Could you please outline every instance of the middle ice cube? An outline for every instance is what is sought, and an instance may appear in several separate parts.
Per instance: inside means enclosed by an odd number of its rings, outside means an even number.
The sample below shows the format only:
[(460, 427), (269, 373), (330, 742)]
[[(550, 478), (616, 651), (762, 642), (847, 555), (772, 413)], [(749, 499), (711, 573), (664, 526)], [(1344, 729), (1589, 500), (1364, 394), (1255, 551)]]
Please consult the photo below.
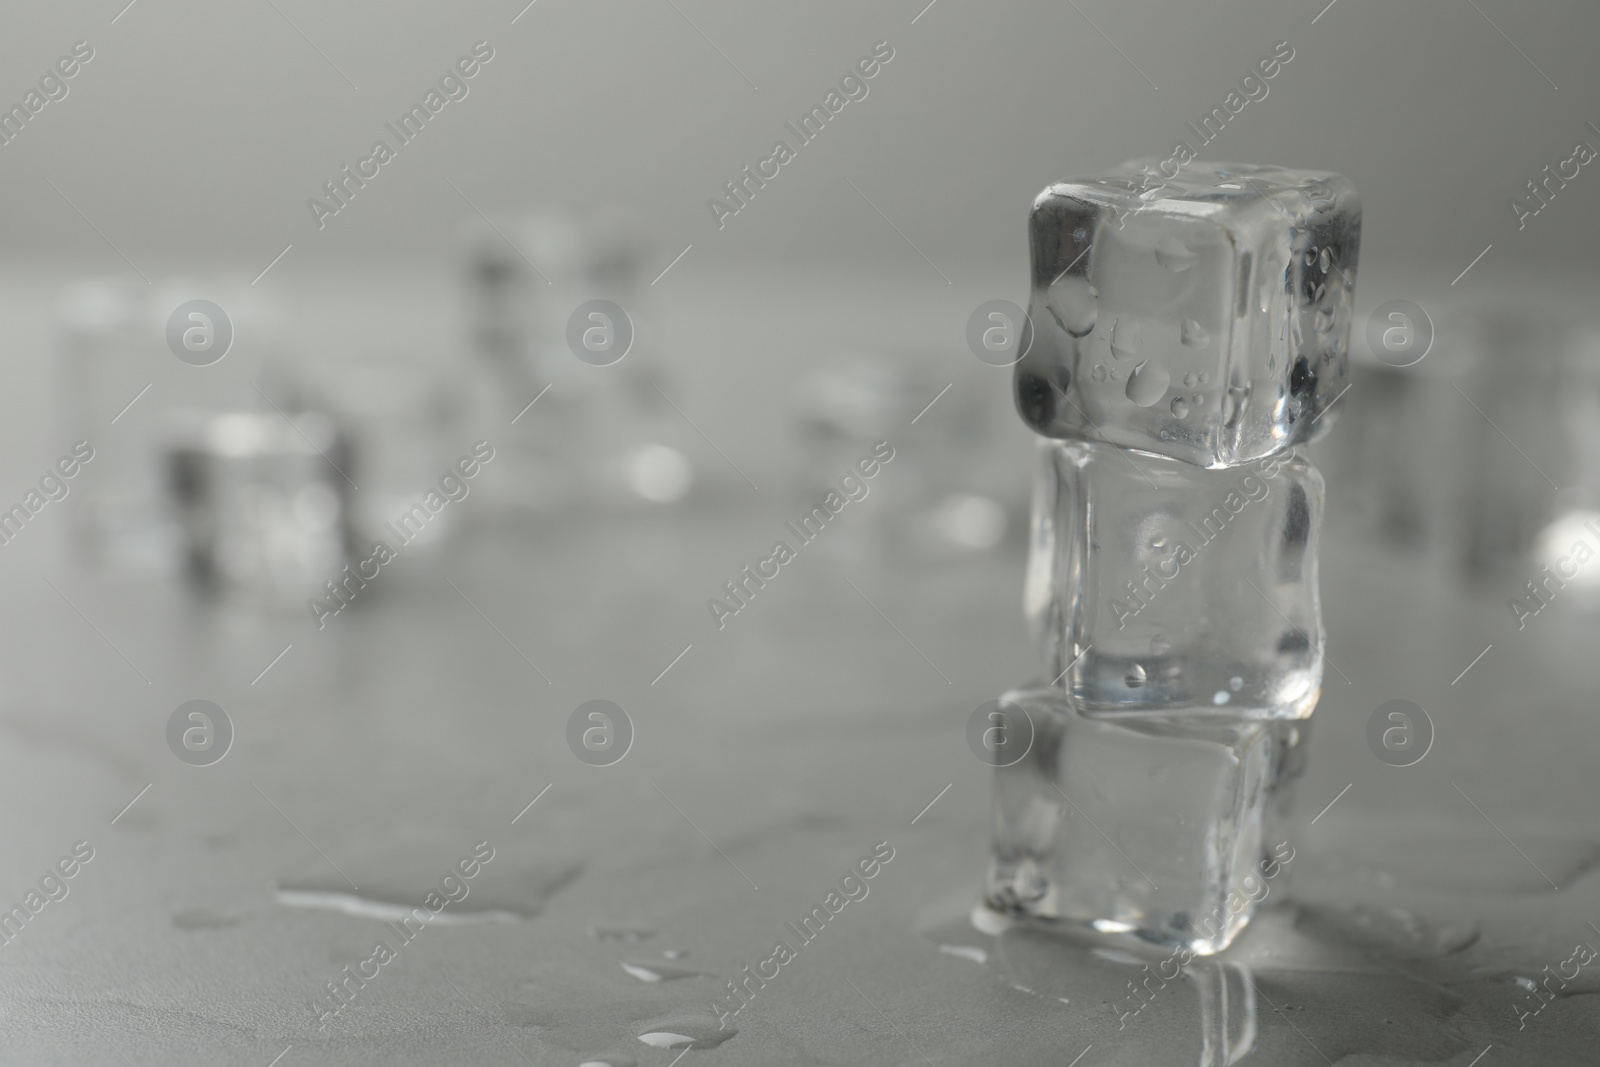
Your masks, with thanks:
[(1322, 476), (1293, 451), (1227, 470), (1207, 470), (1187, 463), (1091, 442), (1041, 441), (1025, 592), (1025, 614), (1046, 655), (1050, 676), (1082, 714), (1215, 714), (1233, 718), (1303, 718), (1311, 714), (1320, 692), (1323, 642), (1316, 569), (1318, 533), (1324, 496)]

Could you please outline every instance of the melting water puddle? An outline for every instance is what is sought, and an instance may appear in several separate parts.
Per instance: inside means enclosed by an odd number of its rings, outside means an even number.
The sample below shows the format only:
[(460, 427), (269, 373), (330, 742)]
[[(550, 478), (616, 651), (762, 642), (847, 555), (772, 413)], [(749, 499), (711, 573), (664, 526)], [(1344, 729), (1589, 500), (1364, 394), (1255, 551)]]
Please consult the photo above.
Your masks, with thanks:
[(707, 972), (687, 967), (667, 963), (628, 961), (621, 964), (622, 970), (643, 982), (654, 983), (692, 977), (714, 977)]
[(738, 1032), (736, 1027), (730, 1025), (725, 1028), (719, 1027), (718, 1020), (708, 1015), (680, 1015), (666, 1018), (647, 1025), (646, 1031), (638, 1035), (638, 1040), (654, 1047), (666, 1049), (690, 1049), (703, 1050), (717, 1047), (732, 1037)]
[(981, 965), (986, 964), (988, 960), (988, 954), (986, 950), (975, 946), (942, 944), (937, 946), (941, 953), (970, 960)]
[(175, 913), (172, 917), (172, 924), (179, 929), (188, 931), (230, 928), (237, 925), (242, 921), (240, 917), (212, 912), (205, 909), (190, 909)]
[[(285, 906), (330, 910), (357, 917), (381, 921), (398, 921), (412, 917), (419, 910), (426, 914), (432, 911), (419, 902), (407, 903), (382, 897), (362, 895), (345, 891), (274, 886), (273, 895), (276, 902)], [(520, 923), (530, 916), (504, 909), (476, 907), (465, 902), (451, 905), (427, 918), (428, 924), (451, 925), (466, 925), (497, 922), (502, 923)]]
[(635, 943), (654, 937), (655, 931), (645, 928), (620, 925), (592, 924), (587, 928), (590, 935), (598, 940)]

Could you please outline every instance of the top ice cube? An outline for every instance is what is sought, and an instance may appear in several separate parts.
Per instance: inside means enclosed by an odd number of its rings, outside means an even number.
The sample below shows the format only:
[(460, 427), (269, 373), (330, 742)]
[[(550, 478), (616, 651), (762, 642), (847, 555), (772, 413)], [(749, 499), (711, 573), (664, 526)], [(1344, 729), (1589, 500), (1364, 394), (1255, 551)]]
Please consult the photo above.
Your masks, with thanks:
[(1035, 199), (1030, 218), (1032, 345), (1014, 371), (1017, 408), (1030, 427), (1046, 436), (1104, 441), (1214, 468), (1243, 464), (1310, 440), (1334, 420), (1327, 411), (1347, 385), (1347, 354), (1360, 227), (1360, 204), (1351, 182), (1333, 173), (1194, 161), (1167, 180), (1152, 162), (1132, 161), (1101, 176), (1052, 184)]

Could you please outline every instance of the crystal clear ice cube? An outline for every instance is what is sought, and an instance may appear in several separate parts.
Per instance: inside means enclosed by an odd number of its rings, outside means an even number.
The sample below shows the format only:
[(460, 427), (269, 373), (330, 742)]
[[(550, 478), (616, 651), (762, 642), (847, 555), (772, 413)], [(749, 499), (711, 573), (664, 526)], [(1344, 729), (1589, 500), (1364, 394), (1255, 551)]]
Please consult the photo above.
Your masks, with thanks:
[(1185, 716), (1093, 718), (1074, 711), (1058, 688), (1042, 684), (1006, 694), (1002, 701), (1028, 713), (1034, 741), (1023, 760), (996, 770), (993, 841), (986, 897), (990, 908), (1030, 921), (1206, 955), (1224, 949), (1267, 897), (1281, 894), (1294, 848), (1282, 835), (1289, 790), (1302, 769), (1307, 722)]
[(1164, 179), (1153, 164), (1130, 162), (1100, 177), (1052, 184), (1035, 201), (1030, 220), (1033, 345), (1015, 368), (1016, 404), (1027, 425), (1047, 437), (1105, 440), (1211, 468), (1245, 463), (1310, 439), (1333, 421), (1322, 415), (1344, 390), (1360, 223), (1360, 205), (1351, 183), (1336, 174), (1242, 165), (1190, 163), (1174, 179)]
[(1088, 715), (1185, 713), (1239, 718), (1302, 718), (1311, 714), (1320, 692), (1323, 642), (1316, 569), (1323, 498), (1323, 479), (1311, 464), (1292, 452), (1228, 470), (1207, 470), (1183, 462), (1088, 442), (1041, 441), (1025, 592), (1025, 614), (1045, 653), (1049, 673), (1078, 710)]

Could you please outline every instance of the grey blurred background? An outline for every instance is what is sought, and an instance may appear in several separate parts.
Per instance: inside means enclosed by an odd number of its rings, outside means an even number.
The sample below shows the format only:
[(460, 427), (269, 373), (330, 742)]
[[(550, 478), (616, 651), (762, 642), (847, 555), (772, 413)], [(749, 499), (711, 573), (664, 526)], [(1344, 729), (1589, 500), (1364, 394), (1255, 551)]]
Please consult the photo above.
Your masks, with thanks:
[[(1211, 2), (1196, 4), (938, 1), (912, 25), (927, 0), (758, 4), (716, 0), (538, 1), (516, 21), (520, 0), (328, 5), (282, 0), (216, 5), (196, 0), (140, 0), (111, 26), (126, 0), (14, 6), (7, 14), (0, 63), (11, 76), (2, 98), (17, 97), (74, 40), (89, 39), (97, 57), (24, 137), (0, 150), (9, 202), (0, 236), (18, 254), (106, 256), (104, 244), (45, 183), (54, 180), (135, 262), (166, 253), (215, 255), (258, 268), (291, 241), (297, 258), (434, 253), (465, 211), (447, 178), (486, 208), (538, 198), (588, 207), (626, 201), (646, 214), (667, 258), (695, 241), (695, 270), (735, 257), (899, 260), (906, 251), (845, 182), (854, 180), (930, 257), (956, 271), (1017, 257), (1026, 205), (1048, 177), (1091, 172), (1128, 157), (1159, 154), (1280, 40), (1290, 41), (1297, 57), (1204, 155), (1335, 170), (1353, 178), (1367, 203), (1363, 260), (1437, 256), (1445, 268), (1499, 239), (1506, 259), (1588, 258), (1590, 236), (1577, 218), (1517, 234), (1504, 201), (1585, 133), (1600, 79), (1592, 60), (1600, 12), (1579, 0), (1530, 4), (1340, 0), (1312, 25), (1324, 3)], [(318, 234), (303, 203), (479, 38), (496, 53), (471, 90), (348, 211)], [(881, 38), (896, 47), (896, 59), (750, 213), (718, 234), (704, 203)]]

